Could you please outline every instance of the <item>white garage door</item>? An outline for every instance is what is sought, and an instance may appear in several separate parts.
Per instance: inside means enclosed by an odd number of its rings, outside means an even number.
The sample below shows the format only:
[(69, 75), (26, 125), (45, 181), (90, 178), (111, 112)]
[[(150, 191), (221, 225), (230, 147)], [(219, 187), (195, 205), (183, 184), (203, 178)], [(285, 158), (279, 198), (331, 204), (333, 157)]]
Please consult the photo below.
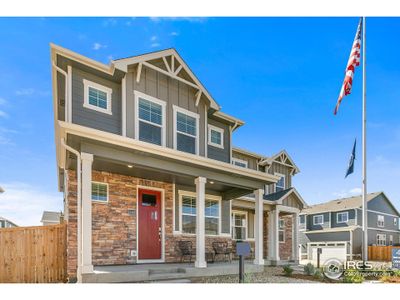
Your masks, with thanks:
[(347, 257), (346, 252), (346, 242), (336, 242), (334, 243), (313, 243), (309, 244), (309, 255), (311, 261), (316, 264), (317, 262), (317, 249), (320, 248), (322, 249), (322, 252), (320, 256), (320, 263), (322, 266), (326, 260), (334, 258), (340, 260), (340, 261), (345, 262)]

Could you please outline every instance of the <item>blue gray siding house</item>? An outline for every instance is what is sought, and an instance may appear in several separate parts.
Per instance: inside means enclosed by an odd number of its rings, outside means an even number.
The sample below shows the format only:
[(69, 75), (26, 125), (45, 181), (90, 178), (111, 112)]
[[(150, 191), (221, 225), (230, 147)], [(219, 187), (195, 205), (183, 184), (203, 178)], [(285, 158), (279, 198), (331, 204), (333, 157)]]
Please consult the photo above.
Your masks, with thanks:
[[(326, 255), (337, 255), (344, 259), (355, 259), (361, 256), (362, 232), (362, 198), (360, 196), (346, 198), (333, 200), (325, 203), (310, 206), (302, 210), (299, 219), (299, 240), (302, 259), (309, 260), (315, 260), (315, 248), (322, 248)], [(368, 194), (368, 245), (380, 245), (378, 246), (400, 245), (399, 213), (383, 191)]]

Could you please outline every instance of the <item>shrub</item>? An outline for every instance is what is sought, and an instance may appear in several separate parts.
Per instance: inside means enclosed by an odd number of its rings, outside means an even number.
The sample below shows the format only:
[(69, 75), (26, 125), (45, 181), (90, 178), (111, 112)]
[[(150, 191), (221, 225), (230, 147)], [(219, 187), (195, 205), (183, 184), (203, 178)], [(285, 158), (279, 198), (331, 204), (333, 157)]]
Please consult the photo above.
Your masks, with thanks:
[(252, 283), (253, 279), (253, 274), (251, 273), (245, 273), (244, 276), (244, 283)]
[(325, 277), (324, 276), (322, 272), (321, 269), (317, 268), (316, 268), (314, 273), (313, 276), (316, 279), (321, 280)]
[(308, 264), (304, 266), (304, 272), (305, 274), (310, 276), (314, 275), (315, 271), (315, 268), (313, 264), (309, 263)]
[(345, 270), (343, 281), (345, 283), (362, 283), (364, 280), (364, 278), (361, 273), (355, 270), (347, 270), (346, 272)]
[(290, 265), (287, 265), (283, 266), (283, 271), (285, 275), (286, 276), (290, 277), (292, 274), (294, 270), (293, 269)]

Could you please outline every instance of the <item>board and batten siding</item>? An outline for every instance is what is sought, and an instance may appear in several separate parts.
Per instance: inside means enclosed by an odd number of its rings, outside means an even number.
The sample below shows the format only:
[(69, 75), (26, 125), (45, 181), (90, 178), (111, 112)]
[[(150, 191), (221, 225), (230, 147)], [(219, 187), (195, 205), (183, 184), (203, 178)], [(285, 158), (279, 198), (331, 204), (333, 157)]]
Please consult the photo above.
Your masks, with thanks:
[[(290, 168), (279, 163), (275, 162), (273, 162), (271, 166), (268, 168), (267, 173), (274, 175), (276, 173), (282, 174), (285, 175), (285, 189), (287, 189), (291, 187), (292, 185), (292, 176), (290, 173)], [(273, 184), (268, 185), (268, 186), (270, 193), (274, 191), (274, 184)]]
[[(121, 85), (112, 81), (81, 70), (77, 68), (72, 68), (72, 121), (73, 123), (104, 131), (116, 134), (121, 134)], [(112, 89), (111, 104), (112, 110), (112, 114), (103, 113), (83, 106), (85, 93), (83, 79), (88, 80)]]
[(134, 92), (135, 90), (166, 102), (166, 146), (170, 148), (174, 147), (173, 143), (174, 139), (173, 132), (174, 126), (173, 105), (177, 106), (199, 115), (199, 155), (205, 156), (205, 146), (206, 106), (205, 101), (201, 100), (196, 108), (195, 103), (196, 99), (195, 95), (197, 90), (179, 81), (159, 72), (143, 66), (139, 82), (136, 81), (137, 74), (135, 68), (129, 68), (126, 78), (126, 87), (127, 91), (126, 95), (127, 121), (127, 136), (135, 139), (135, 105)]
[[(208, 158), (214, 159), (216, 160), (225, 162), (230, 163), (230, 136), (229, 125), (226, 124), (213, 119), (209, 117), (208, 118), (208, 124), (212, 125), (219, 128), (223, 129), (223, 149), (208, 144), (207, 153)], [(207, 134), (208, 132), (208, 127), (207, 129)], [(207, 145), (208, 143), (208, 138), (207, 140)]]
[(255, 170), (257, 170), (257, 167), (258, 161), (255, 157), (244, 154), (245, 153), (238, 152), (233, 149), (232, 152), (232, 157), (235, 158), (242, 160), (247, 161), (248, 165), (248, 168)]

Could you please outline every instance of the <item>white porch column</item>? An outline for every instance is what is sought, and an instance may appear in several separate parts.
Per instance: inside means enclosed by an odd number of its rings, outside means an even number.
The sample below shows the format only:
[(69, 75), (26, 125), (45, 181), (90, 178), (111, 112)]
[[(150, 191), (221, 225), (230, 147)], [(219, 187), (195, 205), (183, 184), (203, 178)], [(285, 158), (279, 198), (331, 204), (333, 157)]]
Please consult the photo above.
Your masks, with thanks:
[(273, 235), (272, 248), (273, 246), (273, 255), (272, 260), (276, 262), (277, 262), (280, 260), (279, 253), (279, 210), (276, 206), (275, 208), (272, 212), (273, 219), (272, 223)]
[(196, 255), (195, 268), (206, 268), (207, 264), (205, 258), (205, 188), (206, 178), (202, 177), (195, 178), (196, 192)]
[(294, 213), (292, 217), (293, 217), (293, 221), (292, 228), (293, 231), (292, 236), (293, 234), (292, 241), (292, 260), (297, 261), (299, 260), (299, 242), (298, 240), (299, 230), (298, 226), (299, 222), (299, 215), (298, 213)]
[(264, 265), (263, 250), (263, 196), (264, 192), (263, 189), (259, 189), (254, 191), (255, 195), (255, 234), (254, 233), (255, 239), (255, 257), (254, 264), (259, 265)]
[(82, 227), (82, 269), (81, 267), (82, 273), (89, 273), (93, 272), (92, 257), (92, 206), (91, 193), (92, 171), (93, 154), (85, 153), (81, 153), (82, 165)]

